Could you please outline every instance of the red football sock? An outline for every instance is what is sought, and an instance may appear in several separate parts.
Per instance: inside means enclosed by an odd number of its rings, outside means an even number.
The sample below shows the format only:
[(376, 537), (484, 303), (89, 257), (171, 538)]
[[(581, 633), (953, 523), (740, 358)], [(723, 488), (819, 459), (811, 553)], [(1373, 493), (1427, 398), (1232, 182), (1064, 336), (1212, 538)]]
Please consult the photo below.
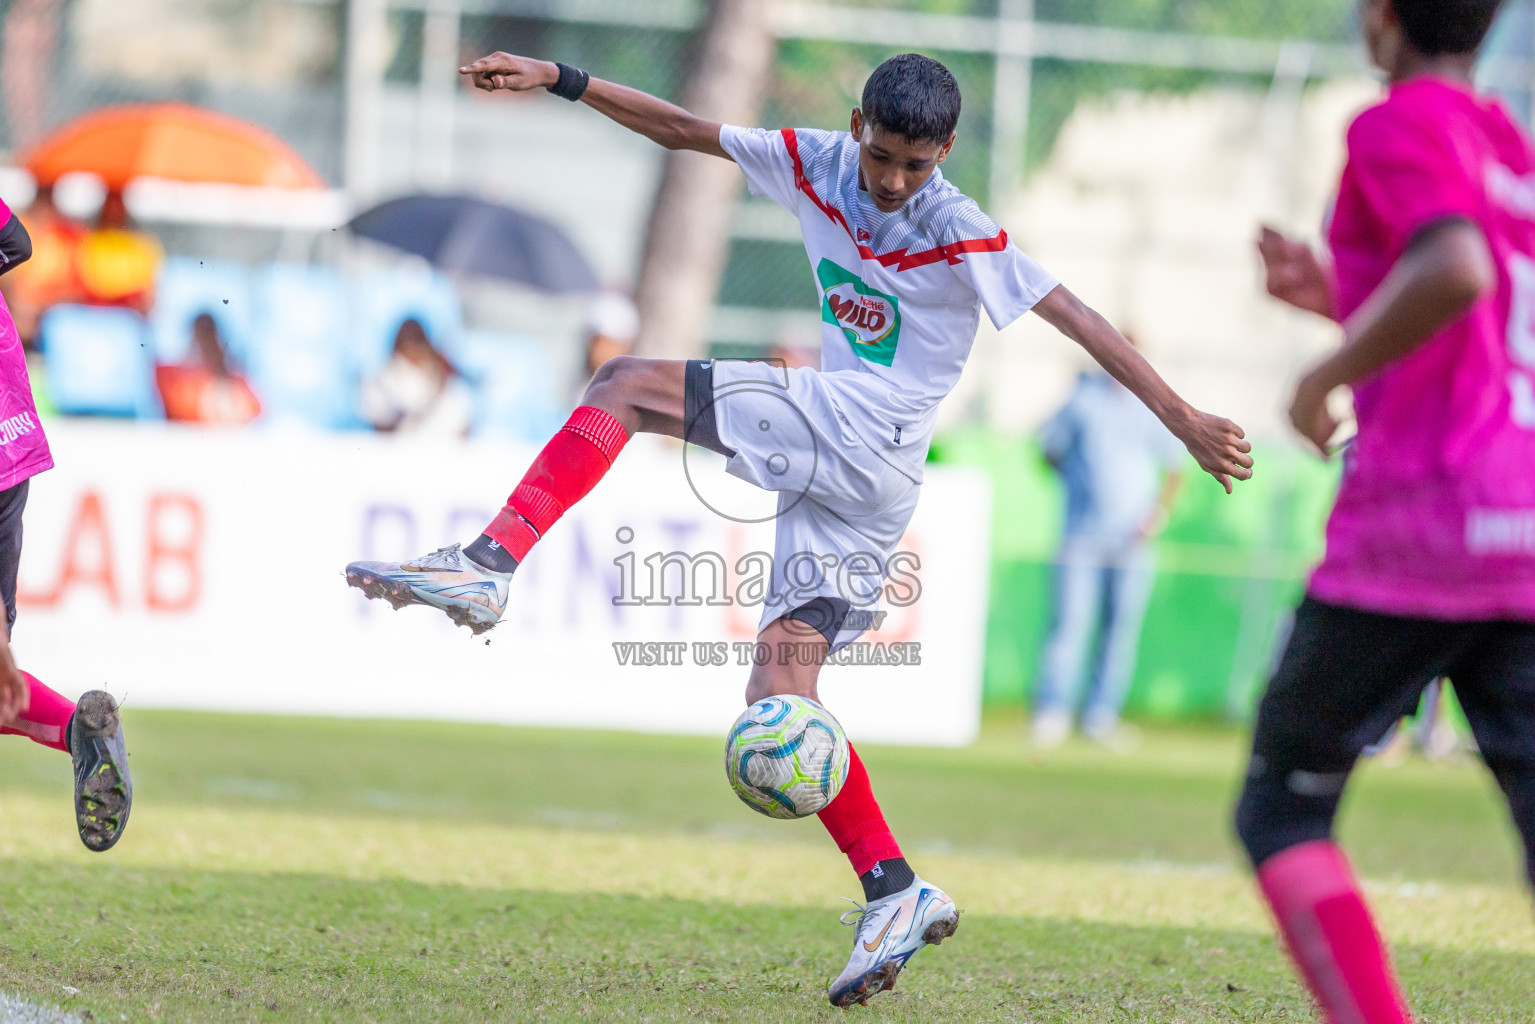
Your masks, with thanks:
[(29, 686), (29, 707), (12, 725), (0, 729), (0, 734), (28, 736), (36, 742), (68, 753), (67, 727), (76, 705), (47, 687), (27, 672), (21, 671)]
[(1256, 872), (1260, 886), (1274, 913), (1292, 955), (1323, 1012), (1327, 1024), (1411, 1024), (1412, 1019), (1393, 974), (1388, 955), (1342, 850), (1330, 840), (1317, 840), (1290, 847), (1267, 859)]
[(483, 531), (520, 563), (534, 544), (575, 503), (588, 494), (607, 471), (629, 437), (621, 423), (609, 413), (589, 405), (577, 408), (559, 432), (546, 444), (495, 520)]
[(874, 797), (868, 774), (855, 749), (849, 747), (850, 760), (848, 776), (838, 794), (818, 816), (842, 852), (847, 855), (855, 872), (861, 876), (873, 869), (879, 861), (903, 857)]

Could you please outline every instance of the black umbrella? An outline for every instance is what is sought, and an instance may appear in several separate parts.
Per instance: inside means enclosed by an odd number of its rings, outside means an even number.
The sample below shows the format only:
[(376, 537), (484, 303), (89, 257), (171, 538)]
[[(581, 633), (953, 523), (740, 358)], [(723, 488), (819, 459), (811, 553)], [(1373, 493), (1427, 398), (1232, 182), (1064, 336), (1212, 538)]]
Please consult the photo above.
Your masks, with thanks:
[(594, 292), (600, 284), (589, 262), (560, 228), (536, 215), (469, 196), (410, 195), (389, 201), (356, 216), (348, 226), (353, 233), (421, 256), (445, 271), (483, 275), (523, 283), (549, 293)]

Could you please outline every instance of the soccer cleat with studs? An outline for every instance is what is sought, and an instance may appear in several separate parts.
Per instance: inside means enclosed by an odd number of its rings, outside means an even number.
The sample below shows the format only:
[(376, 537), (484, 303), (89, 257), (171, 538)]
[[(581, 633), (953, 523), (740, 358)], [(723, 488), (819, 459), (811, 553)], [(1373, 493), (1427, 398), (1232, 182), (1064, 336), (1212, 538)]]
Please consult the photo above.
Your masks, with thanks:
[(870, 997), (893, 987), (900, 972), (913, 955), (927, 945), (937, 945), (954, 934), (958, 924), (958, 911), (948, 894), (917, 877), (906, 889), (864, 906), (854, 902), (856, 908), (842, 915), (842, 924), (856, 926), (852, 955), (846, 967), (829, 988), (828, 997), (833, 1006), (844, 1007), (865, 1003)]
[(412, 604), (423, 604), (444, 611), (455, 624), (468, 627), (476, 636), (494, 627), (504, 612), (512, 573), (494, 573), (467, 557), (458, 543), (416, 559), (401, 563), (362, 561), (348, 564), (344, 574), (349, 585), (361, 590), (370, 599), (385, 599), (396, 609)]
[(114, 846), (124, 832), (131, 809), (133, 792), (118, 704), (106, 691), (92, 690), (80, 697), (68, 727), (68, 741), (75, 774), (75, 806), (79, 835), (84, 845), (92, 851), (103, 852)]

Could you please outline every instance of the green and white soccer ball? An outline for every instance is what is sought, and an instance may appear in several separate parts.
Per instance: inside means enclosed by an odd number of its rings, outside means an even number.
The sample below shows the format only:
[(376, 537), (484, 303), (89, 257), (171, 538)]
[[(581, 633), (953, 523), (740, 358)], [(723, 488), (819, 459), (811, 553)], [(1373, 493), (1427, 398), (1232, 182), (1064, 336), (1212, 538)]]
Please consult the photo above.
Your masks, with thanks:
[(787, 819), (809, 816), (825, 808), (838, 794), (849, 771), (849, 745), (842, 727), (821, 705), (805, 697), (787, 695), (769, 697), (752, 704), (736, 721), (726, 740), (726, 770), (731, 786), (742, 801), (765, 816)]

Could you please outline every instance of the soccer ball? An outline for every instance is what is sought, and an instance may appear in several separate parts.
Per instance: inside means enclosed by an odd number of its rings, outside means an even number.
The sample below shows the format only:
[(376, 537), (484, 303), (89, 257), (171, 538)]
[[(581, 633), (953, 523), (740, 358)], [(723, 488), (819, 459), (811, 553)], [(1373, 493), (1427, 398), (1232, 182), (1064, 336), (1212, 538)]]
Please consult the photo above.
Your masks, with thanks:
[(818, 702), (797, 695), (770, 696), (751, 705), (737, 720), (728, 735), (725, 754), (727, 776), (738, 797), (751, 808), (767, 816), (785, 819), (809, 816), (825, 808), (838, 794), (849, 771), (849, 744), (841, 726)]

